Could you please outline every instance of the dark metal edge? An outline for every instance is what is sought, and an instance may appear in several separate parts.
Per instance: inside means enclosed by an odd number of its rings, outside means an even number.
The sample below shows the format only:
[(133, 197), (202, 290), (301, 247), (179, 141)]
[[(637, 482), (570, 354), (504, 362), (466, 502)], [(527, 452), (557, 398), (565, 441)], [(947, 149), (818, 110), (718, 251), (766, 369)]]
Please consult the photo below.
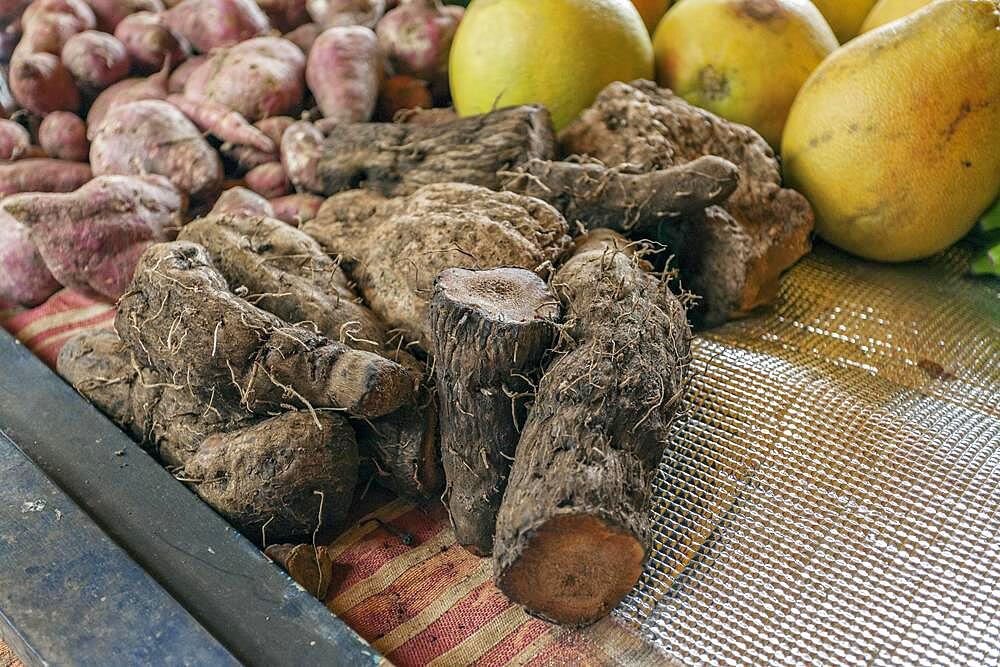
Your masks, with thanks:
[[(261, 552), (230, 526), (6, 332), (0, 331), (0, 430), (177, 601), (241, 661), (249, 665), (384, 664), (384, 659), (352, 630), (269, 561)], [(46, 607), (56, 614), (58, 605), (46, 600)]]

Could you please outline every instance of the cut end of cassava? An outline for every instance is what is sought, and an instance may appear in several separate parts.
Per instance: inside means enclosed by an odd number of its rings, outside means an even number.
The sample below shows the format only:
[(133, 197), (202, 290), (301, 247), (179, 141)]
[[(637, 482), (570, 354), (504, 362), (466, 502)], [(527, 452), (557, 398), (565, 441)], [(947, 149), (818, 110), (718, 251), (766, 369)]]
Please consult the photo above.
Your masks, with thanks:
[(448, 269), (441, 272), (437, 279), (437, 287), (448, 300), (476, 310), (486, 321), (516, 323), (526, 323), (536, 320), (554, 320), (558, 318), (560, 306), (552, 297), (544, 281), (535, 274), (524, 269), (507, 267), (480, 271), (464, 269)]
[(508, 597), (525, 607), (528, 612), (549, 621), (571, 626), (583, 626), (595, 622), (608, 614), (636, 584), (642, 571), (645, 555), (645, 548), (634, 536), (591, 515), (577, 514), (556, 516), (546, 522), (529, 538), (520, 555), (506, 570), (497, 573), (497, 585)]

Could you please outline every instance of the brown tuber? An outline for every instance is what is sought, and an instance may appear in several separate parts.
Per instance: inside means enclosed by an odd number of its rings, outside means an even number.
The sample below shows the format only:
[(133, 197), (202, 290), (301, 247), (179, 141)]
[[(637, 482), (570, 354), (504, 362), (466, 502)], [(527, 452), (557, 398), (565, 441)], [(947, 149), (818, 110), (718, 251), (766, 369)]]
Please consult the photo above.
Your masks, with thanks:
[(517, 449), (517, 454), (498, 516), (494, 552), (494, 577), (499, 588), (533, 615), (562, 624), (581, 627), (605, 616), (638, 581), (649, 549), (651, 484), (668, 440), (668, 428), (679, 406), (690, 356), (690, 333), (682, 304), (659, 279), (644, 270), (640, 259), (626, 251), (627, 241), (613, 232), (598, 230), (579, 238), (575, 253), (554, 276), (551, 282), (565, 308), (564, 340), (570, 342), (542, 377)]
[(332, 581), (333, 569), (333, 559), (327, 547), (308, 544), (275, 544), (267, 547), (264, 551), (265, 555), (274, 561), (289, 574), (289, 576), (311, 594), (321, 601), (325, 599)]
[(531, 377), (541, 365), (542, 356), (555, 343), (560, 306), (540, 277), (524, 269), (501, 268), (479, 271), (452, 268), (441, 272), (435, 281), (429, 312), (435, 375), (440, 403), (441, 452), (447, 481), (447, 504), (458, 543), (476, 555), (487, 556), (492, 552), (496, 515), (502, 498), (524, 415), (524, 398), (530, 395)]
[(368, 418), (386, 415), (413, 399), (413, 386), (409, 373), (399, 365), (376, 354), (354, 350), (303, 328), (291, 326), (233, 294), (221, 274), (214, 268), (204, 248), (193, 243), (179, 242), (154, 245), (141, 257), (130, 289), (119, 301), (115, 325), (124, 342), (131, 347), (140, 363), (187, 384), (207, 401), (210, 396), (265, 415), (288, 406), (312, 408), (338, 408), (355, 417)]

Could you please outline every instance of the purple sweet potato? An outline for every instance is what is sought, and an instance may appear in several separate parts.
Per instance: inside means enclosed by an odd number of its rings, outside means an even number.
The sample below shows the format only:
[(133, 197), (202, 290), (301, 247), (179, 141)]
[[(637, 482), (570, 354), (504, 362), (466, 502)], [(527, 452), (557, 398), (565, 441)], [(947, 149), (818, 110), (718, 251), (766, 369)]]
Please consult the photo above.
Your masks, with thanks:
[(143, 11), (158, 13), (164, 11), (165, 7), (161, 0), (87, 0), (97, 19), (99, 29), (108, 33), (113, 33), (120, 22), (126, 17), (132, 14)]
[(214, 135), (224, 142), (246, 145), (264, 152), (274, 152), (277, 146), (265, 134), (249, 123), (238, 113), (220, 104), (205, 100), (196, 100), (175, 94), (167, 97), (167, 101), (177, 107), (200, 129)]
[(27, 153), (31, 145), (31, 137), (27, 130), (19, 124), (13, 121), (4, 119), (0, 119), (0, 160), (7, 161), (19, 159)]
[(71, 75), (57, 56), (47, 53), (41, 52), (22, 56), (16, 54), (10, 70), (10, 84), (15, 99), (20, 106), (33, 112), (44, 115), (53, 111), (76, 111), (80, 105), (80, 94)]
[(209, 56), (203, 55), (199, 55), (190, 57), (176, 67), (170, 75), (168, 82), (168, 91), (171, 93), (182, 93), (191, 74), (207, 60)]
[(151, 244), (172, 239), (183, 222), (185, 199), (166, 179), (156, 176), (101, 176), (73, 192), (57, 194), (29, 193), (8, 197), (0, 202), (0, 208), (29, 229), (30, 237), (49, 270), (59, 283), (93, 297), (115, 300), (128, 288), (139, 257)]
[(112, 35), (97, 31), (85, 31), (75, 35), (68, 40), (63, 48), (61, 56), (63, 64), (74, 78), (80, 90), (93, 97), (111, 85), (127, 77), (131, 66), (131, 60), (125, 45)]
[(239, 113), (251, 123), (270, 116), (295, 114), (301, 104), (305, 87), (304, 77), (305, 57), (301, 50), (291, 42), (278, 37), (257, 37), (228, 48), (213, 51), (204, 66), (197, 68), (188, 79), (184, 91), (184, 96), (197, 100), (207, 100), (221, 104)]
[(380, 44), (395, 72), (432, 80), (439, 77), (446, 71), (451, 44), (460, 19), (459, 15), (444, 8), (438, 0), (408, 0), (386, 14), (376, 27)]
[(248, 172), (244, 177), (247, 187), (253, 191), (268, 199), (279, 197), (290, 193), (292, 188), (281, 162), (270, 162), (256, 167)]
[(169, 71), (165, 65), (161, 71), (147, 77), (133, 78), (126, 79), (110, 86), (101, 93), (92, 104), (87, 116), (88, 138), (92, 140), (108, 112), (115, 108), (135, 101), (151, 99), (164, 100), (168, 95), (167, 86)]
[(310, 52), (306, 69), (306, 81), (324, 117), (338, 123), (365, 122), (371, 119), (377, 101), (382, 68), (378, 40), (374, 32), (368, 28), (356, 26), (330, 28), (322, 33), (316, 40)]
[(257, 4), (265, 13), (269, 20), (271, 27), (282, 32), (287, 32), (295, 29), (309, 22), (310, 18), (306, 8), (306, 0), (257, 0)]
[(324, 29), (340, 26), (362, 26), (370, 28), (374, 28), (385, 12), (386, 8), (385, 0), (308, 0), (307, 9), (314, 22)]
[(185, 0), (162, 14), (166, 24), (174, 33), (188, 40), (197, 53), (207, 53), (213, 49), (232, 45), (268, 33), (269, 23), (267, 17), (258, 5), (252, 0)]
[(92, 175), (91, 168), (88, 164), (47, 158), (30, 158), (8, 163), (0, 163), (0, 197), (25, 192), (71, 192), (91, 180)]
[(304, 121), (300, 121), (290, 125), (283, 135), (280, 148), (281, 160), (285, 173), (297, 192), (322, 192), (323, 188), (317, 171), (324, 135), (312, 124)]
[(307, 23), (283, 35), (283, 38), (293, 43), (301, 49), (307, 57), (310, 50), (316, 39), (323, 30), (317, 23)]
[(208, 214), (210, 216), (228, 213), (252, 216), (275, 217), (275, 212), (270, 202), (259, 194), (243, 187), (234, 187), (224, 191), (220, 196)]
[(52, 275), (46, 266), (34, 243), (30, 238), (28, 229), (7, 213), (0, 209), (0, 308), (17, 305), (29, 307), (40, 304), (60, 288), (60, 284)]
[(271, 216), (295, 227), (315, 218), (324, 201), (323, 197), (305, 193), (297, 193), (269, 200), (274, 212)]
[(64, 160), (79, 162), (86, 162), (88, 158), (89, 148), (86, 125), (80, 117), (72, 113), (59, 111), (48, 114), (43, 120), (39, 128), (38, 140), (41, 147), (49, 157)]
[(135, 70), (142, 73), (150, 73), (159, 71), (169, 62), (170, 66), (176, 65), (188, 57), (190, 50), (185, 39), (175, 34), (164, 22), (163, 15), (145, 11), (131, 14), (123, 19), (115, 29), (115, 37), (122, 42), (128, 52)]
[(161, 100), (143, 100), (116, 107), (108, 112), (93, 138), (90, 153), (91, 166), (95, 175), (115, 174), (130, 175), (158, 174), (166, 177), (182, 192), (189, 195), (194, 202), (208, 202), (216, 197), (221, 188), (223, 175), (221, 162), (217, 152), (210, 146), (193, 123), (173, 105)]

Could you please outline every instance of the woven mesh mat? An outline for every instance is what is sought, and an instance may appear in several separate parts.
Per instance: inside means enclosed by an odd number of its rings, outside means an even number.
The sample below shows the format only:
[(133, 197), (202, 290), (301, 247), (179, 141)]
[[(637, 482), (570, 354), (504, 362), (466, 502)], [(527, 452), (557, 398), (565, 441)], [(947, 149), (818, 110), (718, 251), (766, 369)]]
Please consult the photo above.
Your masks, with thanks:
[(640, 584), (616, 613), (680, 663), (694, 665), (828, 664), (835, 665), (1000, 665), (1000, 289), (997, 282), (964, 278), (969, 254), (958, 248), (925, 263), (902, 266), (868, 265), (821, 246), (783, 279), (782, 304), (766, 316), (729, 325), (698, 338), (687, 415), (675, 425), (675, 440), (657, 478), (657, 546)]

